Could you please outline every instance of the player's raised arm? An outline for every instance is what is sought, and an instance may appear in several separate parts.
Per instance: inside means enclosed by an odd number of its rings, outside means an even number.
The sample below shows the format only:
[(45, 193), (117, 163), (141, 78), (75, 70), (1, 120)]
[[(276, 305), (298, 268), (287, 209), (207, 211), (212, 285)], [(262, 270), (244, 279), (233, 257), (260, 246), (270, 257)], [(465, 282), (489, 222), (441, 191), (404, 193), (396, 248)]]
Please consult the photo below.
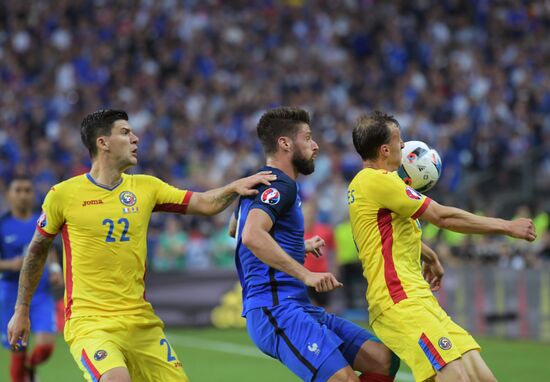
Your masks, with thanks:
[(269, 233), (273, 226), (273, 222), (270, 216), (264, 211), (255, 207), (250, 211), (242, 233), (242, 242), (247, 247), (264, 263), (274, 268), (300, 280), (308, 286), (314, 287), (317, 292), (328, 292), (343, 285), (330, 273), (316, 273), (310, 271), (287, 254), (277, 243)]
[(42, 275), (51, 244), (53, 241), (54, 237), (46, 237), (37, 230), (29, 246), (27, 254), (24, 259), (20, 275), (17, 300), (14, 314), (8, 325), (8, 341), (11, 346), (16, 346), (19, 339), (24, 347), (27, 344), (30, 328), (29, 312), (31, 299)]
[(536, 233), (535, 228), (531, 219), (522, 218), (511, 221), (498, 218), (479, 216), (468, 212), (458, 208), (441, 205), (433, 200), (419, 217), (439, 227), (457, 232), (469, 234), (498, 234), (507, 235), (516, 238), (532, 241), (536, 240)]
[(187, 214), (202, 215), (214, 215), (226, 209), (235, 199), (239, 195), (248, 196), (255, 195), (259, 192), (255, 187), (260, 184), (270, 185), (270, 181), (277, 179), (275, 175), (271, 174), (271, 171), (262, 171), (254, 175), (239, 179), (225, 186), (204, 192), (194, 192), (189, 202), (187, 209)]

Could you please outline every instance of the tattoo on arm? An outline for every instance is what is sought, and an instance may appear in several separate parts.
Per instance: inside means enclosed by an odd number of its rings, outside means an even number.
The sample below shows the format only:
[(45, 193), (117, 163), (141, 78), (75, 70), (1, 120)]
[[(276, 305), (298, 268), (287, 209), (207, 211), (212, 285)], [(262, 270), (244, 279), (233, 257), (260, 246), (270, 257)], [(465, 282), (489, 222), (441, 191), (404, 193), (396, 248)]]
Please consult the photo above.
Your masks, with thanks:
[(220, 193), (214, 194), (213, 198), (213, 202), (216, 206), (218, 210), (218, 212), (225, 209), (226, 208), (235, 200), (238, 194), (235, 192), (229, 192), (225, 186), (224, 188), (220, 189)]
[(33, 295), (41, 277), (48, 254), (53, 238), (46, 237), (36, 231), (30, 244), (21, 269), (19, 283), (17, 300), (16, 305), (24, 305), (29, 306)]

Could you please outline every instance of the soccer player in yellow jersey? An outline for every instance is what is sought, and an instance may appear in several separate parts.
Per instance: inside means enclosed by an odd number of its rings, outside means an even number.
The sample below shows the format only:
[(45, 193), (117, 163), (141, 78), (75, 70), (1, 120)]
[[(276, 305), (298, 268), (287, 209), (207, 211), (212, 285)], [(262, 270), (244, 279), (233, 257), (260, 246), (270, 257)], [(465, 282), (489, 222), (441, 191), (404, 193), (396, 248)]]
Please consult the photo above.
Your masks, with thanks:
[(44, 200), (42, 212), (22, 267), (15, 311), (8, 328), (8, 339), (11, 345), (26, 344), (29, 332), (29, 303), (42, 273), (48, 250), (54, 238), (61, 231), (64, 247), (65, 305), (65, 339), (76, 362), (88, 381), (114, 382), (143, 381), (157, 382), (188, 381), (178, 357), (165, 336), (162, 323), (145, 297), (144, 277), (146, 266), (146, 236), (151, 212), (165, 211), (201, 215), (213, 215), (223, 210), (239, 195), (255, 195), (258, 191), (254, 188), (258, 183), (268, 184), (277, 177), (266, 171), (247, 178), (240, 179), (224, 187), (200, 193), (177, 189), (152, 176), (142, 175), (128, 175), (123, 172), (137, 163), (138, 138), (133, 132), (126, 112), (115, 110), (100, 110), (87, 116), (81, 124), (81, 137), (92, 158), (92, 166), (89, 173), (69, 179), (52, 187)]
[[(380, 112), (360, 116), (353, 132), (353, 144), (363, 160), (363, 167), (348, 187), (348, 201), (353, 233), (368, 284), (367, 299), (369, 304), (370, 322), (377, 336), (404, 361), (409, 365), (417, 381), (431, 380), (460, 382), (495, 381), (495, 377), (480, 356), (480, 347), (470, 334), (453, 322), (438, 304), (422, 274), (420, 258), (427, 255), (433, 261), (435, 254), (421, 243), (421, 229), (417, 219), (424, 219), (440, 227), (462, 233), (501, 234), (530, 241), (537, 237), (532, 221), (524, 218), (511, 221), (474, 215), (461, 209), (441, 205), (407, 186), (395, 173), (401, 163), (401, 151), (403, 144), (397, 119)], [(426, 276), (431, 280), (438, 272), (436, 262), (427, 263)]]

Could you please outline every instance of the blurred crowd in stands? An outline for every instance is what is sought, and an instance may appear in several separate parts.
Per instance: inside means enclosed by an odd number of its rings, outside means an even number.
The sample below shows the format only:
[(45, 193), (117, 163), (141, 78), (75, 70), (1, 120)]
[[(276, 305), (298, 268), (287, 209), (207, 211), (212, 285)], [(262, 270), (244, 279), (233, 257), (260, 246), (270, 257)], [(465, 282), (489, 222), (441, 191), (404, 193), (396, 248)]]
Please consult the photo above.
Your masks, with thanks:
[[(345, 237), (347, 219), (346, 184), (362, 166), (351, 142), (351, 129), (358, 114), (378, 108), (395, 115), (400, 122), (404, 139), (420, 139), (437, 148), (443, 159), (443, 176), (430, 195), (440, 202), (509, 218), (526, 214), (536, 218), (540, 239), (533, 245), (496, 237), (466, 237), (426, 227), (426, 238), (447, 262), (475, 261), (518, 269), (550, 263), (549, 203), (550, 169), (550, 1), (426, 0), (408, 1), (340, 0), (288, 1), (157, 0), (123, 1), (89, 0), (40, 2), (7, 0), (0, 3), (0, 194), (14, 173), (31, 173), (37, 188), (37, 208), (50, 187), (61, 180), (87, 171), (91, 162), (80, 140), (79, 125), (85, 114), (103, 107), (127, 109), (131, 123), (139, 138), (139, 165), (130, 171), (155, 175), (174, 185), (193, 190), (209, 189), (255, 171), (264, 161), (255, 130), (259, 115), (267, 108), (283, 105), (302, 106), (311, 112), (314, 136), (321, 148), (314, 175), (300, 179), (302, 198), (316, 204), (317, 220), (330, 226), (345, 244), (335, 245), (331, 265), (345, 267), (354, 262), (353, 247)], [(150, 233), (151, 264), (158, 270), (233, 267), (233, 240), (226, 235), (229, 211), (211, 220), (176, 216), (153, 218)], [(0, 196), (0, 210), (7, 210), (5, 200)]]

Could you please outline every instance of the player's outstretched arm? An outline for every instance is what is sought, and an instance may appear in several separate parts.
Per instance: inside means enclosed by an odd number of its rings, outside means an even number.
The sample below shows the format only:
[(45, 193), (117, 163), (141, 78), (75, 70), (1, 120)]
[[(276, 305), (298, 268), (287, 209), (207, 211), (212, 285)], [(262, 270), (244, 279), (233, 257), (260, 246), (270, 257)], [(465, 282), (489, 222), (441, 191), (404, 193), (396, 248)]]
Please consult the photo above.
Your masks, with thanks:
[(277, 243), (269, 233), (273, 225), (273, 222), (267, 213), (260, 209), (254, 208), (249, 213), (242, 234), (242, 242), (246, 246), (264, 263), (295, 278), (300, 280), (308, 286), (314, 287), (317, 292), (327, 292), (343, 285), (330, 273), (318, 273), (310, 271), (287, 254)]
[(501, 234), (533, 242), (536, 238), (536, 233), (535, 228), (531, 219), (522, 218), (511, 221), (498, 218), (479, 216), (457, 208), (442, 205), (432, 200), (420, 218), (438, 226), (438, 227), (462, 233), (471, 234)]
[(421, 258), (423, 262), (423, 275), (425, 279), (430, 285), (432, 291), (436, 291), (440, 289), (442, 279), (444, 275), (444, 269), (442, 265), (436, 252), (431, 249), (428, 245), (422, 242), (421, 253)]
[(16, 347), (19, 340), (23, 346), (27, 345), (30, 328), (29, 312), (31, 299), (40, 280), (53, 238), (54, 237), (46, 237), (37, 231), (35, 231), (33, 238), (30, 244), (21, 269), (19, 282), (18, 293), (14, 314), (11, 319), (8, 325), (8, 341), (12, 347)]
[(8, 271), (17, 272), (21, 269), (23, 261), (23, 257), (21, 256), (16, 256), (18, 257), (10, 258), (11, 259), (0, 260), (0, 271)]
[(235, 199), (239, 195), (248, 196), (252, 196), (258, 193), (256, 186), (260, 184), (270, 185), (270, 182), (276, 179), (276, 175), (271, 174), (271, 171), (262, 171), (254, 175), (244, 178), (239, 179), (223, 187), (203, 192), (194, 192), (189, 202), (187, 213), (197, 215), (214, 215), (226, 209)]

